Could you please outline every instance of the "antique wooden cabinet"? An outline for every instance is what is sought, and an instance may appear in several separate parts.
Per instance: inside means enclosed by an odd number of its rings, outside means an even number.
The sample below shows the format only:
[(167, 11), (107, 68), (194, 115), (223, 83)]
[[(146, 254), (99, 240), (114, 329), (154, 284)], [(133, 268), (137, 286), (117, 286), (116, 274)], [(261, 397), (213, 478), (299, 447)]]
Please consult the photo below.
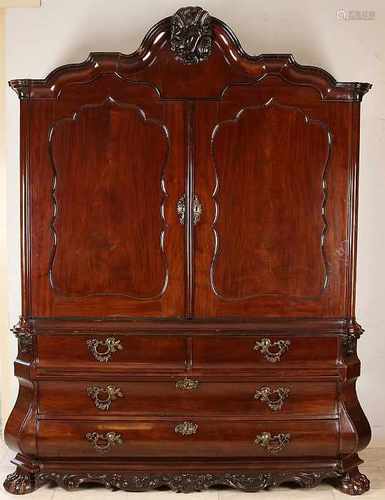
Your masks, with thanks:
[(20, 345), (15, 367), (21, 390), (5, 431), (7, 444), (16, 451), (16, 472), (7, 477), (4, 488), (13, 493), (26, 493), (49, 481), (73, 490), (84, 483), (99, 483), (109, 487), (136, 491), (166, 486), (180, 492), (224, 485), (253, 491), (293, 481), (308, 488), (327, 478), (348, 494), (360, 494), (369, 489), (369, 480), (358, 471), (359, 453), (370, 441), (370, 428), (356, 396), (355, 383), (361, 369), (355, 346), (362, 331), (355, 319), (355, 279), (360, 101), (371, 85), (364, 83), (339, 83), (323, 69), (298, 65), (291, 55), (247, 55), (228, 26), (198, 7), (187, 7), (154, 25), (135, 54), (92, 53), (86, 62), (60, 67), (43, 80), (15, 80), (10, 83), (21, 99), (22, 318), (14, 330)]

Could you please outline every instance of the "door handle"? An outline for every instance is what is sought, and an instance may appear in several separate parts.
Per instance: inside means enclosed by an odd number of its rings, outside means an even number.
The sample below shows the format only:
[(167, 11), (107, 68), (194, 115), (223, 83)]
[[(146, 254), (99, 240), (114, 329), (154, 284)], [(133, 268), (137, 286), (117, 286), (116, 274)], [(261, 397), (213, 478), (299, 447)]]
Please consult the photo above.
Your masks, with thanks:
[[(193, 199), (192, 210), (192, 215), (193, 225), (196, 225), (199, 221), (202, 214), (203, 208), (201, 203), (197, 195), (194, 195)], [(179, 218), (180, 225), (185, 225), (186, 203), (186, 196), (184, 193), (179, 199), (177, 203), (176, 211)]]

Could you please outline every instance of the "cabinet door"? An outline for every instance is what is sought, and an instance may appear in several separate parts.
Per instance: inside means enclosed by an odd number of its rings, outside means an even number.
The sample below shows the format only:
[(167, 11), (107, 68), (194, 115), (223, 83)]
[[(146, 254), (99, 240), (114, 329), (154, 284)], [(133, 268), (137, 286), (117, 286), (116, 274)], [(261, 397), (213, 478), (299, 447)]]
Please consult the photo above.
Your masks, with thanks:
[[(195, 315), (199, 317), (241, 317), (343, 315), (343, 305), (345, 271), (343, 259), (338, 259), (335, 249), (346, 242), (345, 212), (341, 205), (346, 198), (343, 159), (344, 131), (339, 138), (338, 150), (333, 150), (332, 123), (335, 129), (341, 124), (331, 105), (328, 109), (321, 104), (310, 107), (282, 103), (275, 99), (255, 101), (247, 102), (224, 101), (198, 104), (196, 112), (196, 128), (199, 132), (196, 147), (195, 189), (203, 207), (203, 216), (195, 228)], [(340, 115), (348, 109), (340, 108)]]
[(177, 201), (184, 189), (184, 144), (183, 105), (179, 103), (163, 103), (155, 99), (138, 99), (128, 95), (122, 100), (109, 97), (80, 103), (77, 93), (75, 99), (52, 104), (38, 103), (31, 105), (31, 129), (32, 138), (30, 174), (32, 199), (32, 312), (34, 316), (116, 316), (139, 317), (178, 317), (184, 314), (184, 233), (175, 211)]

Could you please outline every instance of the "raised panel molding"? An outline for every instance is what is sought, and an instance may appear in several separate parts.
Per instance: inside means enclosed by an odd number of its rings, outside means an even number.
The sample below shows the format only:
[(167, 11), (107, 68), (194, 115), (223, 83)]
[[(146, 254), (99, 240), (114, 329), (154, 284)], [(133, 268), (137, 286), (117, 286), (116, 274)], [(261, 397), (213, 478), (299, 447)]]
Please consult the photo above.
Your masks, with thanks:
[[(326, 123), (320, 120), (311, 118), (304, 110), (298, 107), (282, 104), (273, 98), (269, 98), (264, 104), (244, 107), (238, 111), (233, 119), (221, 121), (214, 127), (211, 138), (211, 153), (214, 170), (215, 183), (212, 197), (215, 207), (212, 228), (214, 243), (213, 255), (210, 268), (210, 285), (215, 295), (222, 300), (229, 301), (239, 301), (253, 299), (265, 295), (285, 296), (292, 298), (312, 299), (317, 297), (327, 288), (329, 280), (329, 266), (325, 249), (325, 243), (328, 227), (326, 211), (328, 189), (327, 184), (327, 177), (332, 148), (332, 134)], [(247, 113), (275, 109), (302, 115), (304, 127), (319, 127), (325, 134), (327, 149), (321, 167), (320, 189), (322, 194), (322, 201), (320, 205), (319, 218), (322, 222), (322, 226), (319, 237), (321, 264), (323, 268), (323, 280), (318, 294), (293, 294), (280, 291), (274, 292), (253, 292), (236, 295), (224, 291), (216, 282), (216, 270), (221, 253), (227, 250), (220, 247), (220, 235), (218, 229), (218, 222), (221, 216), (221, 207), (220, 200), (221, 184), (218, 169), (218, 160), (216, 156), (216, 141), (219, 134), (225, 127), (237, 127)], [(244, 149), (238, 144), (239, 158)], [(271, 156), (275, 152), (270, 150), (267, 154)], [(315, 170), (315, 165), (309, 165), (310, 169)], [(255, 168), (260, 168), (264, 165), (255, 165)], [(251, 214), (243, 213), (246, 218)], [(286, 130), (282, 127), (282, 134)], [(232, 268), (230, 263), (227, 268)], [(242, 281), (242, 275), (238, 279)], [(253, 229), (249, 229), (251, 234)], [(281, 291), (283, 286), (279, 286)], [(299, 245), (303, 244), (302, 240)]]
[[(167, 257), (165, 251), (165, 241), (167, 226), (165, 218), (165, 205), (167, 197), (165, 174), (164, 170), (168, 160), (169, 150), (169, 133), (165, 125), (156, 119), (148, 118), (144, 110), (137, 106), (118, 102), (110, 97), (99, 104), (84, 105), (70, 117), (61, 118), (53, 124), (49, 132), (49, 154), (52, 166), (52, 189), (51, 193), (52, 209), (52, 216), (50, 226), (52, 237), (52, 247), (48, 273), (49, 282), (50, 286), (57, 294), (70, 297), (87, 297), (101, 295), (120, 295), (136, 300), (153, 300), (162, 296), (167, 288), (169, 276)], [(163, 271), (162, 283), (156, 293), (137, 293), (132, 290), (92, 290), (82, 291), (76, 290), (75, 284), (69, 291), (67, 287), (61, 286), (55, 272), (58, 249), (61, 243), (60, 228), (60, 221), (66, 208), (60, 202), (60, 180), (63, 175), (59, 166), (61, 160), (55, 156), (55, 139), (61, 131), (76, 124), (80, 125), (87, 111), (99, 109), (115, 109), (134, 112), (138, 120), (138, 127), (157, 127), (164, 142), (164, 153), (160, 166), (161, 174), (159, 178), (160, 206), (157, 212), (160, 219), (159, 252), (162, 263)], [(123, 198), (120, 192), (120, 199), (116, 200), (113, 193), (106, 191), (104, 194), (111, 204), (119, 204)], [(98, 237), (100, 241), (93, 244), (96, 252), (102, 245), (111, 246), (109, 240), (103, 241), (100, 233)], [(106, 168), (112, 164), (114, 160), (109, 149), (106, 153)], [(115, 161), (119, 165), (119, 169), (128, 168), (122, 159), (118, 157)], [(91, 139), (92, 147), (97, 147), (97, 143), (102, 137), (95, 137)], [(75, 137), (70, 135), (67, 138), (68, 144), (74, 145)], [(116, 236), (118, 244), (121, 238), (127, 236), (117, 232)], [(83, 141), (83, 146), (87, 139), (88, 129), (84, 137), (80, 137), (79, 141)], [(130, 212), (128, 216), (134, 218), (139, 215), (135, 212)], [(64, 275), (71, 274), (71, 269), (63, 269)], [(78, 254), (76, 260), (82, 262), (83, 255)], [(92, 275), (88, 275), (89, 283), (92, 288)], [(120, 140), (120, 138), (112, 137), (111, 142)], [(72, 277), (79, 279), (79, 275), (75, 272)], [(137, 262), (132, 262), (131, 267), (138, 266)], [(79, 189), (82, 189), (81, 182), (77, 182)], [(126, 189), (123, 181), (120, 189)], [(112, 281), (116, 287), (116, 275)], [(151, 264), (157, 259), (152, 256)], [(86, 155), (87, 150), (79, 153)], [(93, 250), (91, 243), (88, 250)], [(77, 175), (82, 176), (81, 170)], [(92, 202), (87, 199), (83, 202)], [(92, 255), (87, 256), (92, 260)], [(135, 245), (131, 241), (129, 245)], [(126, 257), (122, 253), (121, 258)], [(95, 273), (100, 270), (94, 269)], [(127, 198), (130, 193), (126, 193)], [(117, 153), (121, 153), (118, 149)]]

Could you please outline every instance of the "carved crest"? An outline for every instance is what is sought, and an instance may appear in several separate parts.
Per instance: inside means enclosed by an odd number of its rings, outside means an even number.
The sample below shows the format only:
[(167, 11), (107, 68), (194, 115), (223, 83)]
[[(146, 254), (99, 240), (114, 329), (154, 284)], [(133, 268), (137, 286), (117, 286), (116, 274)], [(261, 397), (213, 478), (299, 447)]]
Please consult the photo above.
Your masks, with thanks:
[(211, 19), (208, 12), (199, 7), (185, 7), (178, 10), (174, 15), (171, 22), (171, 49), (175, 54), (177, 60), (185, 64), (195, 64), (207, 60), (211, 53), (212, 42)]

